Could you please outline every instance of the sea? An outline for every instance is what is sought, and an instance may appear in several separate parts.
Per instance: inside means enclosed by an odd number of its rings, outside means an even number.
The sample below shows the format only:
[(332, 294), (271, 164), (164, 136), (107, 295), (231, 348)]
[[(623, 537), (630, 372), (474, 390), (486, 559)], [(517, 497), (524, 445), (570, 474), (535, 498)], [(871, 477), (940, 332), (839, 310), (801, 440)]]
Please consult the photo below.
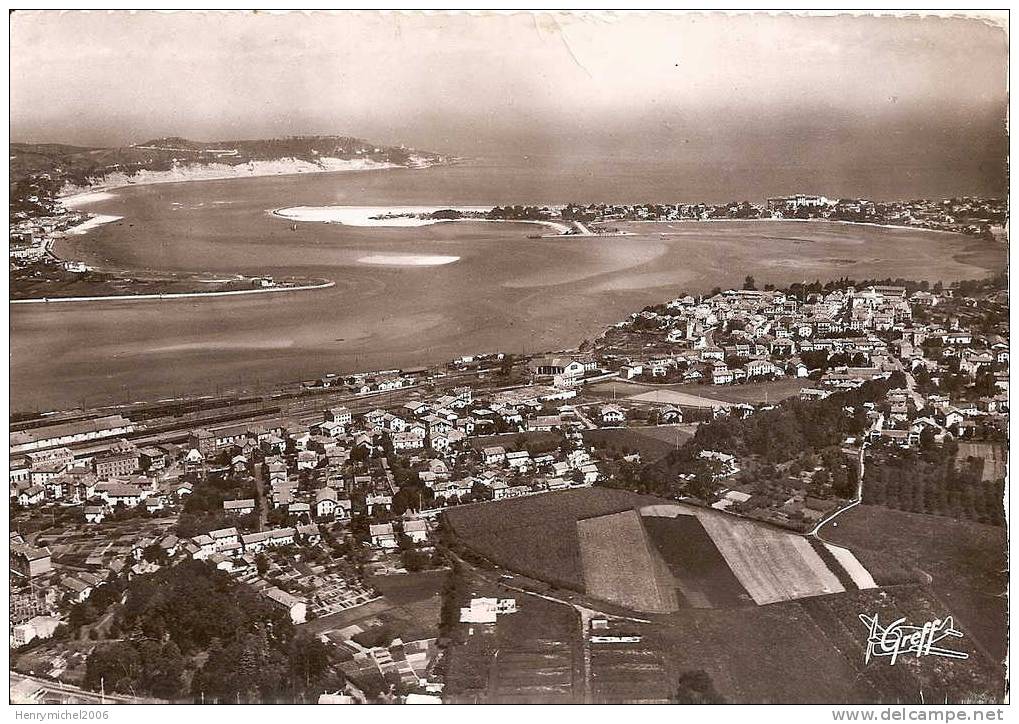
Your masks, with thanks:
[[(136, 186), (113, 190), (114, 197), (82, 208), (122, 219), (56, 243), (57, 254), (106, 268), (326, 278), (336, 285), (322, 290), (199, 299), (10, 305), (11, 411), (39, 411), (245, 390), (269, 390), (275, 385), (337, 373), (433, 364), (467, 354), (501, 351), (517, 354), (571, 348), (644, 306), (691, 293), (739, 284), (749, 274), (761, 285), (840, 278), (897, 277), (950, 281), (981, 277), (1005, 265), (1005, 247), (954, 234), (843, 224), (783, 222), (705, 222), (625, 225), (627, 236), (540, 238), (550, 230), (541, 226), (464, 221), (411, 228), (353, 227), (340, 224), (288, 222), (270, 211), (287, 206), (474, 206), (578, 202), (691, 202), (700, 188), (679, 169), (663, 162), (626, 163), (609, 159), (563, 166), (523, 157), (469, 160), (455, 166), (312, 174)], [(379, 266), (361, 260), (405, 254), (459, 257), (441, 266)]]

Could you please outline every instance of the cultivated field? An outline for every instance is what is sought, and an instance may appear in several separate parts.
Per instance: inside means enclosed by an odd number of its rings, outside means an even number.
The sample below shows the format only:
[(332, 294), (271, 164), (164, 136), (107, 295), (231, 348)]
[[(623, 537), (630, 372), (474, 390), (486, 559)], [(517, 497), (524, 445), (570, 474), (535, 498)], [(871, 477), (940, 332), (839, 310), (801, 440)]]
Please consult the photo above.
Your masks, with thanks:
[(677, 600), (668, 570), (658, 551), (649, 544), (641, 519), (637, 512), (631, 509), (623, 512), (576, 521), (580, 547), (586, 594), (644, 612), (668, 612), (677, 610)]
[(863, 590), (878, 587), (872, 576), (862, 565), (852, 552), (843, 547), (830, 544), (824, 543), (824, 547), (829, 551), (850, 577), (857, 588)]
[(753, 600), (729, 568), (718, 549), (695, 515), (680, 515), (673, 517), (648, 516), (644, 515), (643, 524), (650, 540), (660, 553), (671, 573), (681, 607), (699, 608), (729, 608), (754, 605)]
[(70, 567), (104, 567), (114, 560), (128, 558), (136, 542), (143, 537), (158, 538), (177, 522), (175, 517), (156, 519), (132, 519), (120, 522), (114, 522), (97, 530), (81, 530), (80, 525), (51, 528), (39, 533), (35, 545), (49, 547), (54, 561)]
[(532, 578), (577, 591), (583, 591), (584, 582), (576, 520), (615, 513), (655, 502), (656, 498), (623, 491), (604, 488), (590, 488), (537, 495), (480, 505), (452, 508), (445, 512), (445, 518), (456, 537), (472, 550), (499, 565)]
[[(866, 569), (849, 551), (819, 555), (807, 538), (763, 524), (710, 510), (604, 488), (591, 488), (449, 510), (446, 515), (454, 534), (468, 547), (492, 562), (536, 580), (582, 592), (611, 603), (646, 612), (666, 612), (681, 607), (725, 607), (764, 604), (845, 591), (847, 586), (855, 587), (874, 585)], [(677, 515), (693, 520), (676, 522)]]
[(760, 605), (809, 596), (841, 592), (846, 589), (813, 549), (806, 538), (762, 524), (709, 510), (676, 505), (657, 505), (641, 510), (642, 515), (659, 517), (696, 516), (732, 573), (755, 602)]
[[(591, 661), (590, 691), (592, 702), (599, 703), (666, 702), (676, 692), (667, 667), (660, 650), (643, 642), (637, 643), (600, 643), (591, 645)], [(642, 627), (622, 626), (613, 628), (611, 634), (624, 635), (642, 632)]]
[(758, 605), (804, 597), (842, 592), (844, 587), (803, 537), (769, 528), (747, 520), (738, 520), (705, 514), (700, 520), (737, 578)]

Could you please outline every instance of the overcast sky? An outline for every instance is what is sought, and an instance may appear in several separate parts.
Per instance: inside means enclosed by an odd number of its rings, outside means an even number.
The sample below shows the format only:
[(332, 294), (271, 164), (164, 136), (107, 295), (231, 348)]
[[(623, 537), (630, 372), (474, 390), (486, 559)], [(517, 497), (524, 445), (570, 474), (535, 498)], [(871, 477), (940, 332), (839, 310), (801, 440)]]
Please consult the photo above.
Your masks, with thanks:
[(573, 15), (255, 14), (16, 12), (11, 20), (11, 139), (101, 145), (128, 144), (167, 134), (214, 141), (297, 134), (345, 134), (464, 155), (490, 153), (665, 155), (694, 163), (762, 164), (788, 159), (835, 168), (851, 166), (860, 157), (891, 167), (900, 164), (958, 174), (977, 190), (1004, 182), (1007, 34), (980, 20), (930, 18), (661, 15), (585, 16)]

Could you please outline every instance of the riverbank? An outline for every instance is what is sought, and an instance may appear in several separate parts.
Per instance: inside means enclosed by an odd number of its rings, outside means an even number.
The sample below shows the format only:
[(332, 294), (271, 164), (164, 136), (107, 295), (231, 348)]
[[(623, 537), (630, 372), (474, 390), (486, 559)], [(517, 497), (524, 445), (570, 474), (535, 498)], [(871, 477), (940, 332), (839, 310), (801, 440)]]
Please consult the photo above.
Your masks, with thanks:
[(297, 277), (278, 279), (269, 276), (219, 275), (213, 278), (206, 274), (95, 268), (79, 261), (61, 258), (54, 249), (54, 242), (69, 236), (82, 235), (100, 226), (121, 219), (117, 216), (97, 215), (45, 241), (45, 256), (38, 262), (13, 268), (9, 272), (9, 300), (12, 304), (47, 303), (62, 301), (89, 302), (105, 300), (149, 300), (242, 295), (271, 292), (321, 289), (333, 286), (334, 282), (325, 279)]
[[(60, 255), (55, 251), (55, 241), (71, 236), (83, 235), (104, 225), (123, 220), (122, 216), (106, 214), (90, 214), (88, 219), (63, 231), (51, 235), (44, 242), (45, 256), (37, 263), (10, 269), (10, 304), (25, 304), (67, 302), (93, 302), (109, 300), (151, 301), (206, 297), (219, 297), (290, 291), (305, 291), (333, 287), (335, 282), (323, 279), (291, 279), (280, 282), (268, 277), (235, 276), (227, 278), (202, 278), (201, 274), (179, 274), (123, 269), (97, 268)], [(90, 190), (61, 198), (65, 208), (77, 210), (83, 206), (113, 199), (117, 196), (106, 190)], [(363, 170), (359, 168), (327, 168), (322, 171)], [(187, 178), (165, 182), (211, 180), (206, 178)], [(150, 179), (142, 183), (160, 183), (164, 181)], [(372, 164), (376, 166), (390, 167), (394, 164)]]
[(273, 293), (314, 290), (329, 288), (335, 286), (335, 281), (323, 281), (319, 283), (288, 286), (278, 286), (261, 288), (238, 290), (191, 292), (176, 292), (141, 294), (108, 295), (65, 297), (26, 298), (9, 300), (9, 304), (21, 304), (79, 302), (125, 301), (148, 300), (173, 300), (187, 298), (218, 297)]

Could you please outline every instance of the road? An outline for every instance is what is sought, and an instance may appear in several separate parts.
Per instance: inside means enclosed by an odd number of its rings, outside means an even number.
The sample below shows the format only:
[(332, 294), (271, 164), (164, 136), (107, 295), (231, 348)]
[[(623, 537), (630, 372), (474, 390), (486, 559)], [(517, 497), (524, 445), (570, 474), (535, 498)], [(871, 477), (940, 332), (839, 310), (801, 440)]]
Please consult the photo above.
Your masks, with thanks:
[(574, 410), (577, 416), (587, 429), (597, 429), (598, 425), (591, 421), (587, 415), (583, 411), (582, 406), (574, 406)]
[(260, 465), (255, 465), (254, 477), (256, 485), (256, 493), (257, 503), (259, 510), (259, 520), (258, 531), (261, 532), (268, 529), (268, 517), (269, 509), (265, 485), (264, 472), (264, 466)]
[(835, 511), (828, 516), (821, 519), (808, 535), (823, 541), (819, 533), (822, 527), (847, 511), (862, 503), (862, 498), (865, 458), (865, 452), (868, 444), (865, 440), (861, 446), (859, 454), (859, 475), (857, 488), (854, 499), (847, 505)]
[(916, 391), (916, 382), (914, 377), (910, 371), (906, 370), (900, 359), (895, 358), (895, 364), (899, 371), (903, 373), (906, 380), (908, 393), (912, 399), (917, 410), (922, 410), (925, 406), (925, 401), (921, 395)]

